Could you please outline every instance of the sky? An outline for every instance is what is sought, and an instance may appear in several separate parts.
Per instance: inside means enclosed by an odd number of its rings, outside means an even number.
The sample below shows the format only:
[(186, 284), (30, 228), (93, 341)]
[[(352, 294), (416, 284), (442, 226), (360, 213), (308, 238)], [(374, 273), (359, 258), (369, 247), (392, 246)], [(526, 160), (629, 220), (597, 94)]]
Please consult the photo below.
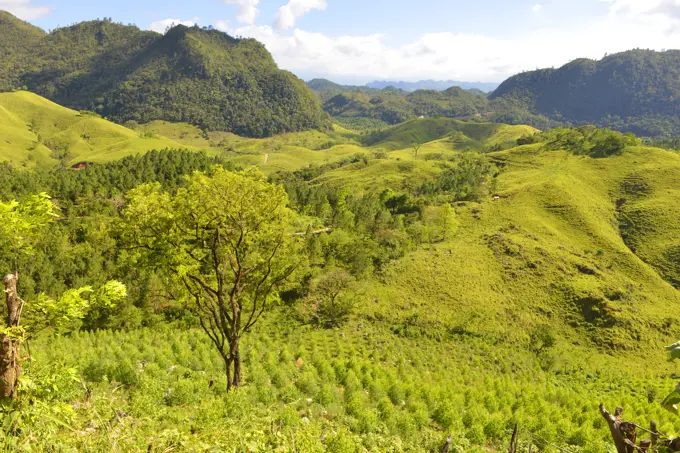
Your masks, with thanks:
[(170, 24), (179, 23), (214, 27), (235, 36), (256, 38), (266, 46), (282, 69), (289, 70), (305, 80), (320, 77), (347, 84), (363, 84), (373, 80), (394, 80), (415, 81), (425, 79), (467, 81), (500, 82), (518, 72), (548, 67), (558, 67), (576, 58), (601, 58), (608, 54), (635, 48), (663, 49), (680, 48), (680, 0), (191, 0), (0, 0), (0, 8), (47, 30), (86, 20), (107, 17), (116, 21), (163, 33)]

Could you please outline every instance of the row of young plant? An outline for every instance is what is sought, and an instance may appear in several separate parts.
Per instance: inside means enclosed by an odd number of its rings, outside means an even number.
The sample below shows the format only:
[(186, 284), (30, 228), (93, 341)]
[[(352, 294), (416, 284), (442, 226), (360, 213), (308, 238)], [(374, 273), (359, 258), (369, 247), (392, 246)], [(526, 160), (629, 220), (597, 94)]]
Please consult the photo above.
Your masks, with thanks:
[[(503, 356), (479, 339), (452, 346), (431, 341), (396, 338), (388, 331), (354, 325), (328, 332), (300, 328), (296, 324), (273, 318), (259, 327), (244, 345), (245, 383), (237, 392), (225, 392), (222, 362), (207, 338), (198, 332), (159, 327), (131, 332), (104, 331), (76, 333), (70, 337), (40, 338), (34, 343), (36, 380), (49, 375), (59, 389), (48, 397), (63, 406), (60, 416), (68, 428), (56, 430), (40, 442), (61, 442), (64, 448), (100, 445), (120, 451), (173, 448), (192, 451), (203, 445), (230, 451), (289, 451), (293, 441), (311, 451), (348, 452), (379, 451), (438, 451), (449, 432), (454, 434), (456, 451), (473, 451), (484, 446), (505, 446), (515, 422), (536, 435), (540, 451), (557, 451), (550, 443), (572, 451), (604, 452), (610, 442), (607, 426), (597, 411), (597, 402), (623, 404), (630, 419), (656, 419), (662, 432), (670, 434), (680, 429), (678, 418), (660, 408), (660, 397), (670, 384), (669, 380), (613, 373), (580, 371), (558, 375), (543, 371), (530, 353), (514, 352)], [(82, 380), (69, 373), (55, 370), (82, 370)], [(163, 439), (162, 434), (175, 433), (175, 439)]]

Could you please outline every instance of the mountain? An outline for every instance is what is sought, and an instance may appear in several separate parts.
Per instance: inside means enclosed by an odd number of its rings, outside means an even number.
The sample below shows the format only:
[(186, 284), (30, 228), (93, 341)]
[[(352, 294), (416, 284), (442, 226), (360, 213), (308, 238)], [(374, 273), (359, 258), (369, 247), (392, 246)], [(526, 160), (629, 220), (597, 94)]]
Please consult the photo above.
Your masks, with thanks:
[(26, 66), (32, 48), (46, 35), (43, 30), (28, 23), (22, 21), (7, 12), (0, 10), (0, 63), (0, 90), (7, 87), (19, 86), (19, 76), (20, 71), (18, 68)]
[(648, 136), (680, 135), (680, 49), (661, 52), (638, 49), (607, 56), (601, 60), (577, 59), (558, 69), (546, 69), (519, 74), (505, 81), (489, 97), (492, 101), (501, 100), (515, 102), (519, 108), (555, 121), (579, 124), (591, 123)]
[(486, 93), (493, 91), (500, 85), (496, 83), (474, 82), (465, 82), (450, 80), (445, 81), (429, 80), (423, 80), (416, 82), (394, 81), (375, 81), (365, 85), (370, 88), (381, 89), (392, 87), (411, 92), (418, 90), (433, 90), (442, 91), (455, 86), (468, 90), (476, 89)]
[(0, 37), (11, 36), (10, 44), (4, 52), (9, 63), (0, 73), (0, 90), (6, 91), (22, 86), (60, 104), (78, 110), (88, 109), (120, 123), (127, 121), (145, 122), (160, 120), (187, 122), (208, 130), (232, 131), (242, 135), (258, 137), (286, 132), (328, 127), (329, 123), (317, 99), (302, 81), (289, 72), (279, 70), (270, 54), (262, 44), (252, 39), (236, 39), (216, 30), (193, 27), (177, 26), (164, 35), (106, 21), (84, 22), (46, 34), (4, 12), (0, 18)]
[(558, 69), (546, 69), (522, 73), (508, 79), (488, 96), (478, 90), (466, 90), (456, 87), (442, 91), (419, 90), (409, 93), (405, 86), (389, 82), (370, 86), (379, 87), (394, 85), (380, 90), (376, 88), (355, 89), (327, 82), (317, 84), (315, 89), (322, 100), (324, 109), (338, 120), (357, 127), (362, 125), (360, 119), (373, 127), (393, 124), (420, 116), (444, 116), (461, 119), (473, 119), (512, 124), (526, 124), (542, 129), (566, 125), (581, 125), (590, 124), (649, 137), (680, 137), (680, 49), (661, 52), (647, 50), (633, 50), (608, 56), (601, 60), (577, 59)]

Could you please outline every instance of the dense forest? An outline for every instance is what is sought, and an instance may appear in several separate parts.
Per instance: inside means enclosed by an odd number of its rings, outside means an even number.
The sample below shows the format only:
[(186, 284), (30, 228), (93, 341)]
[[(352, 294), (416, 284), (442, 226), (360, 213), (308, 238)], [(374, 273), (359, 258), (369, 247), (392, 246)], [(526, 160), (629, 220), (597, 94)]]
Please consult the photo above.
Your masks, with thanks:
[(130, 121), (144, 123), (154, 120), (187, 122), (208, 130), (231, 131), (245, 136), (262, 137), (278, 133), (328, 127), (329, 123), (316, 98), (300, 79), (288, 72), (279, 70), (264, 46), (253, 39), (236, 39), (216, 30), (179, 26), (164, 35), (104, 20), (86, 22), (59, 29), (47, 34), (5, 13), (0, 11), (0, 34), (3, 38), (3, 64), (0, 70), (0, 90), (6, 91), (23, 87), (65, 106), (78, 110), (90, 110), (119, 123)]

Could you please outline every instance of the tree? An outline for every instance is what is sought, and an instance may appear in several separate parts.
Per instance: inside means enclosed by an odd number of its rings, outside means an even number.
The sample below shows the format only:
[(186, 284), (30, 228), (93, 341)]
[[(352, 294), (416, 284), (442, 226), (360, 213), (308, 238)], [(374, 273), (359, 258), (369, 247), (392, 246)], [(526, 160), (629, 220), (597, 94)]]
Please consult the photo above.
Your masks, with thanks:
[(278, 291), (296, 269), (298, 248), (295, 237), (288, 231), (293, 212), (287, 208), (288, 198), (282, 187), (269, 184), (257, 169), (233, 173), (216, 166), (211, 175), (196, 173), (190, 177), (187, 186), (174, 194), (163, 192), (158, 184), (144, 185), (128, 193), (128, 205), (124, 213), (123, 239), (138, 251), (138, 263), (169, 272), (187, 292), (187, 304), (196, 314), (202, 328), (214, 344), (225, 363), (228, 389), (241, 386), (241, 367), (240, 342), (278, 297)]
[(422, 143), (418, 142), (414, 142), (412, 145), (412, 147), (414, 155), (414, 159), (417, 159), (418, 157), (418, 153), (422, 146)]
[(313, 285), (312, 294), (312, 300), (315, 306), (314, 321), (323, 327), (330, 328), (339, 326), (345, 322), (349, 317), (354, 307), (354, 301), (352, 295), (348, 294), (354, 284), (355, 280), (346, 270), (338, 268), (332, 269), (319, 278)]
[[(25, 303), (19, 296), (17, 285), (19, 280), (19, 272), (16, 264), (20, 255), (32, 255), (35, 241), (46, 226), (57, 217), (56, 209), (46, 193), (28, 196), (23, 202), (12, 201), (8, 203), (0, 203), (0, 262), (15, 264), (12, 273), (6, 275), (3, 280), (7, 310), (7, 314), (4, 324), (0, 330), (0, 398), (16, 398), (18, 381), (22, 370), (20, 356), (21, 344), (33, 334), (46, 327), (63, 328), (76, 319), (83, 319), (90, 309), (99, 306), (112, 307), (119, 300), (126, 296), (126, 287), (117, 281), (108, 282), (96, 291), (90, 286), (67, 291), (55, 300), (42, 293), (36, 301)], [(22, 314), (28, 322), (22, 325)]]
[(0, 203), (0, 251), (4, 262), (14, 263), (12, 273), (7, 274), (3, 280), (7, 309), (7, 316), (0, 332), (0, 398), (14, 397), (19, 375), (21, 371), (21, 365), (19, 357), (21, 344), (23, 336), (23, 330), (20, 326), (21, 313), (24, 305), (18, 294), (17, 287), (19, 276), (16, 263), (20, 254), (30, 254), (32, 250), (32, 244), (41, 229), (49, 223), (56, 215), (55, 207), (45, 193), (29, 197), (22, 203), (15, 201), (7, 203)]

